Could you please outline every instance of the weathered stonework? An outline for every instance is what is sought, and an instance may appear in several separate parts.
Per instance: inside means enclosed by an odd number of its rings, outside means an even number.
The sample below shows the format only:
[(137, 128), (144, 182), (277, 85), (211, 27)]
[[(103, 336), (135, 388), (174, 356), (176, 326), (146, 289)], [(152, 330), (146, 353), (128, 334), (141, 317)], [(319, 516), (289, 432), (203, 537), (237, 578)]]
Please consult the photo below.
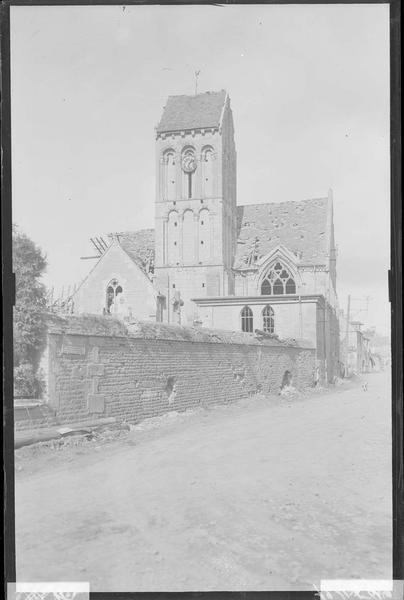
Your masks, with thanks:
[[(167, 299), (164, 321), (174, 323), (178, 321), (171, 304), (176, 291), (180, 291), (184, 304), (181, 316), (181, 323), (191, 325), (198, 317), (196, 307), (191, 299), (196, 296), (230, 295), (234, 290), (234, 277), (232, 271), (236, 231), (236, 155), (232, 114), (228, 95), (223, 92), (202, 94), (196, 98), (171, 97), (157, 129), (156, 144), (155, 283), (156, 287)], [(190, 183), (182, 167), (183, 155), (188, 151), (193, 152), (196, 166)], [(204, 121), (213, 114), (216, 127), (203, 127)], [(197, 125), (191, 128), (184, 127), (187, 123)], [(206, 112), (206, 105), (210, 105), (210, 112)]]
[[(336, 287), (336, 248), (334, 236), (333, 201), (331, 189), (325, 197), (285, 202), (268, 202), (269, 198), (245, 198), (246, 205), (237, 205), (237, 158), (232, 111), (228, 93), (223, 90), (187, 96), (169, 96), (155, 131), (155, 163), (156, 171), (155, 228), (111, 235), (112, 242), (72, 298), (75, 313), (108, 313), (117, 316), (165, 323), (249, 331), (259, 327), (283, 337), (306, 339), (315, 345), (317, 366), (321, 378), (332, 383), (340, 372), (338, 310)], [(246, 308), (253, 313), (253, 323), (247, 327), (243, 315)], [(110, 304), (110, 286), (113, 282), (120, 295)], [(265, 320), (265, 310), (273, 312), (273, 324), (269, 327)], [(82, 351), (72, 343), (69, 355)], [(274, 281), (284, 273), (280, 288)], [(270, 280), (270, 290), (264, 283)]]
[[(93, 318), (90, 328), (83, 316), (78, 324), (72, 317), (53, 325), (49, 332), (49, 371), (54, 374), (49, 383), (49, 404), (56, 410), (59, 421), (71, 422), (100, 417), (113, 417), (130, 422), (135, 422), (171, 411), (183, 411), (190, 408), (233, 402), (257, 393), (279, 393), (286, 370), (290, 371), (295, 387), (304, 388), (313, 384), (315, 364), (314, 348), (283, 344), (275, 340), (260, 340), (247, 334), (240, 334), (235, 338), (233, 333), (195, 330), (186, 328), (137, 323), (117, 333), (116, 327), (109, 335), (104, 325), (100, 333)], [(72, 338), (75, 343), (79, 326), (82, 325), (81, 347), (85, 349), (85, 354), (70, 354), (61, 352), (62, 346)], [(112, 328), (115, 321), (109, 318)]]

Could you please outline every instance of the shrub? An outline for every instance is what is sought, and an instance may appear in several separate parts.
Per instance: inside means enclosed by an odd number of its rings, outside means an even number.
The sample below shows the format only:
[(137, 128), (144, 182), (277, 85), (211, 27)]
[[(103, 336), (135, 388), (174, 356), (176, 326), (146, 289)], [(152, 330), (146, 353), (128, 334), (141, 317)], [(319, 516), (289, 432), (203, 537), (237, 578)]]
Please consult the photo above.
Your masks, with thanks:
[(14, 309), (14, 362), (16, 366), (27, 364), (31, 364), (38, 367), (41, 353), (45, 345), (46, 329), (45, 322), (46, 300), (46, 290), (41, 278), (46, 268), (46, 259), (41, 250), (30, 238), (13, 227), (13, 267), (16, 278), (16, 301)]
[(15, 367), (14, 370), (14, 398), (22, 398), (37, 399), (43, 396), (45, 389), (45, 379), (42, 369), (36, 370), (32, 364), (25, 363)]
[(14, 343), (13, 347), (14, 367), (14, 396), (18, 398), (41, 398), (45, 388), (45, 380), (43, 372), (39, 368), (40, 359), (46, 343), (46, 324), (45, 320), (46, 308), (46, 289), (41, 279), (46, 267), (46, 258), (39, 247), (27, 236), (14, 225), (13, 230), (13, 268), (16, 279), (16, 298), (13, 316), (13, 323)]

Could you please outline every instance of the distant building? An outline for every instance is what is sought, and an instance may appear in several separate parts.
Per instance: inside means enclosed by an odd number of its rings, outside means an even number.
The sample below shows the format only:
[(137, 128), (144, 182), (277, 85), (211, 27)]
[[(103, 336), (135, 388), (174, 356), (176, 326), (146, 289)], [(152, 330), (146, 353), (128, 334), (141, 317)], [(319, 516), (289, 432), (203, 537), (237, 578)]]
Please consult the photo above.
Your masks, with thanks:
[(339, 328), (336, 287), (336, 253), (334, 235), (332, 193), (322, 198), (281, 203), (254, 203), (241, 206), (236, 204), (236, 153), (232, 112), (228, 93), (221, 91), (188, 96), (170, 96), (156, 130), (156, 174), (155, 229), (121, 233), (112, 235), (110, 243), (73, 297), (75, 312), (105, 313), (194, 326), (202, 326), (253, 333), (257, 329), (269, 335), (308, 340), (316, 347), (318, 369), (321, 377), (331, 381), (339, 372)]
[(390, 336), (378, 334), (375, 328), (371, 328), (363, 332), (369, 339), (369, 343), (371, 355), (374, 361), (374, 368), (377, 370), (383, 370), (391, 365), (391, 341)]
[(362, 329), (363, 323), (354, 320), (349, 322), (348, 328), (346, 315), (341, 311), (340, 316), (341, 338), (341, 346), (340, 350), (341, 362), (343, 366), (343, 375), (348, 376), (356, 374), (361, 374), (370, 372), (378, 368), (378, 361), (372, 352), (370, 342), (370, 337), (366, 335)]

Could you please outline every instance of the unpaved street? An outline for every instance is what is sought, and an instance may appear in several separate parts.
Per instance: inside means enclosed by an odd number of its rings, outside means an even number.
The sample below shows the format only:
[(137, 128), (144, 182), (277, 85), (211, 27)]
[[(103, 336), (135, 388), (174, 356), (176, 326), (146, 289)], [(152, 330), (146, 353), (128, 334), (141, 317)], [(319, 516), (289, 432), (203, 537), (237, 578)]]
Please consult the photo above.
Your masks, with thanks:
[(389, 374), (369, 374), (367, 393), (357, 384), (348, 383), (333, 391), (292, 399), (252, 399), (227, 407), (220, 407), (164, 421), (155, 429), (130, 432), (126, 438), (95, 448), (76, 448), (73, 454), (60, 452), (21, 464), (16, 474), (17, 580), (22, 581), (90, 581), (91, 591), (257, 590), (310, 589), (322, 578), (354, 578), (387, 579), (391, 577), (391, 439)]

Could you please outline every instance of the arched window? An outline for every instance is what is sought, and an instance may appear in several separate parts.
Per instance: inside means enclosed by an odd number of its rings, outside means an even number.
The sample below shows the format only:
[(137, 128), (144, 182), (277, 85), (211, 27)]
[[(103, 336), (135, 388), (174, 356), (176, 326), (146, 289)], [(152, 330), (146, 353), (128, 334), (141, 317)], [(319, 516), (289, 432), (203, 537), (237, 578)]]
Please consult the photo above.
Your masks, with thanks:
[(241, 328), (243, 332), (249, 332), (249, 333), (253, 332), (253, 313), (250, 307), (248, 306), (244, 306), (241, 312)]
[(261, 287), (261, 294), (264, 295), (271, 295), (272, 293), (272, 287), (270, 281), (269, 281), (266, 279), (263, 280)]
[(107, 286), (106, 295), (106, 304), (105, 309), (107, 314), (111, 314), (113, 312), (113, 308), (116, 302), (116, 298), (123, 293), (123, 289), (117, 280), (113, 279)]
[(167, 228), (167, 256), (169, 264), (174, 264), (180, 262), (180, 238), (179, 215), (177, 211), (174, 210), (169, 213), (168, 217)]
[(183, 230), (182, 239), (183, 249), (182, 258), (186, 261), (184, 262), (193, 263), (195, 260), (195, 240), (197, 233), (197, 225), (195, 220), (193, 210), (188, 209), (183, 212)]
[(274, 325), (274, 312), (271, 306), (267, 305), (268, 306), (265, 306), (262, 312), (263, 320), (263, 331), (267, 332), (268, 333), (274, 333), (275, 328)]
[(170, 149), (164, 153), (163, 158), (163, 195), (164, 199), (169, 200), (174, 200), (176, 197), (176, 175), (175, 158), (175, 154), (174, 150)]
[(276, 262), (262, 281), (261, 286), (261, 295), (271, 295), (296, 294), (296, 284), (291, 274), (287, 268), (283, 266), (280, 262)]
[(183, 150), (181, 161), (183, 176), (182, 196), (185, 198), (192, 198), (195, 196), (195, 192), (194, 188), (195, 184), (195, 178), (194, 176), (197, 165), (197, 162), (194, 148), (189, 147)]
[(202, 169), (201, 179), (202, 177), (202, 195), (205, 197), (211, 197), (213, 194), (213, 167), (214, 153), (212, 147), (207, 147), (203, 149), (201, 157), (202, 159), (201, 165)]

